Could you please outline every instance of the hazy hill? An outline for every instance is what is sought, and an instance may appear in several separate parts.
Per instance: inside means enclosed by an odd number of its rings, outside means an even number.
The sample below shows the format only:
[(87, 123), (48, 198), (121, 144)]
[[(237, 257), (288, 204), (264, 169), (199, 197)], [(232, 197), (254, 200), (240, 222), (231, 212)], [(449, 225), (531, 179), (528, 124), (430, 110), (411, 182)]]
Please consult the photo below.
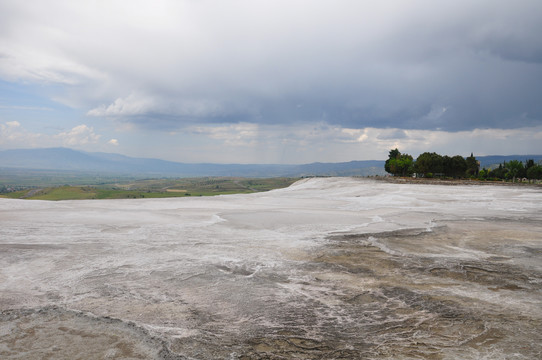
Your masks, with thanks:
[(508, 162), (512, 160), (517, 160), (521, 161), (525, 164), (528, 159), (533, 159), (537, 163), (542, 162), (542, 155), (509, 155), (505, 156), (501, 155), (492, 155), (490, 156), (477, 157), (481, 164), (481, 168), (486, 167), (486, 168), (498, 166), (504, 162)]
[[(184, 177), (217, 176), (268, 177), (289, 176), (355, 176), (384, 175), (384, 161), (378, 160), (356, 161), (337, 163), (315, 163), (299, 165), (259, 164), (240, 164), (182, 163), (146, 158), (135, 158), (117, 154), (107, 153), (90, 153), (64, 148), (48, 148), (46, 149), (21, 149), (0, 151), (0, 168), (7, 168), (60, 171), (91, 172), (110, 175), (114, 174), (123, 175)], [(505, 161), (534, 159), (536, 163), (542, 161), (542, 155), (511, 155), (507, 156), (487, 156), (477, 157), (483, 167), (495, 166)]]
[(0, 151), (0, 168), (9, 168), (43, 170), (76, 171), (94, 172), (108, 174), (125, 174), (136, 175), (189, 177), (204, 176), (235, 176), (258, 177), (293, 176), (306, 176), (310, 175), (323, 176), (339, 176), (358, 175), (362, 176), (384, 174), (384, 161), (356, 161), (341, 163), (318, 163), (299, 165), (260, 164), (216, 164), (202, 163), (198, 164), (182, 163), (146, 158), (134, 158), (118, 154), (102, 153), (88, 153), (65, 148), (48, 148), (46, 149), (24, 149)]

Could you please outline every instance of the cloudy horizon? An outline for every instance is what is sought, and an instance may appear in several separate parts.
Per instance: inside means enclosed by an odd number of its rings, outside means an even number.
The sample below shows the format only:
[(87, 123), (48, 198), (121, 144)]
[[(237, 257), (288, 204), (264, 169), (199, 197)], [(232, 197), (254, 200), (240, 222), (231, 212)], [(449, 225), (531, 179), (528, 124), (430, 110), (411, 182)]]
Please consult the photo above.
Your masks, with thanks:
[(542, 154), (542, 10), (541, 1), (409, 1), (381, 1), (376, 4), (363, 1), (182, 1), (112, 1), (95, 3), (51, 1), (0, 1), (0, 149), (54, 147), (61, 146), (88, 151), (103, 151), (182, 162), (247, 163), (299, 163), (386, 159), (389, 150), (396, 147), (415, 156), (428, 150), (450, 155)]

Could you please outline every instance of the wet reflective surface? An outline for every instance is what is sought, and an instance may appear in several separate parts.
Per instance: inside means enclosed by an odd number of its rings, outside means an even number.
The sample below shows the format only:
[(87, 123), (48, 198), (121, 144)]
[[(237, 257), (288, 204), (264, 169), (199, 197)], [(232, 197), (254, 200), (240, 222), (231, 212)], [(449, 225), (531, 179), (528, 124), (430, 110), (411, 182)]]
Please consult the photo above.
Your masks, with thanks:
[(306, 179), (289, 188), (265, 193), (208, 198), (43, 202), (0, 199), (0, 357), (16, 359), (40, 358), (116, 358), (135, 359), (212, 358), (244, 359), (323, 358), (531, 359), (542, 357), (542, 197), (541, 189), (491, 186), (448, 186), (383, 183), (359, 179)]

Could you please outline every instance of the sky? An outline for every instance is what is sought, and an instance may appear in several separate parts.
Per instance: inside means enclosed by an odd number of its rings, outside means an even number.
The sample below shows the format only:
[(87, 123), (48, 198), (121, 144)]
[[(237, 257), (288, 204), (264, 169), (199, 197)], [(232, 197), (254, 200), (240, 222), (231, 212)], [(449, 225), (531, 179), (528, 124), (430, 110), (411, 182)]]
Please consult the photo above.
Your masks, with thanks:
[(301, 163), (385, 159), (393, 147), (415, 156), (427, 151), (448, 155), (501, 155), (542, 154), (542, 0), (458, 0), (450, 1), (274, 0), (76, 1), (0, 0), (0, 149), (63, 147), (92, 152), (107, 152), (184, 162), (241, 163)]

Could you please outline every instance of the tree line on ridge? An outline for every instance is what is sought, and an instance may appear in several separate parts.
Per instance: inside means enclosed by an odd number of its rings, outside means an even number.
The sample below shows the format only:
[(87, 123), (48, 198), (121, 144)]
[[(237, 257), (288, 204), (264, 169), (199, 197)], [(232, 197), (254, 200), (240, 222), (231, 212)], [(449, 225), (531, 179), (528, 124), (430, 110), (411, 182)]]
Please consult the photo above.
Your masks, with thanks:
[(385, 171), (395, 176), (411, 176), (416, 173), (416, 176), (428, 178), (439, 177), (460, 179), (463, 178), (477, 178), (481, 180), (510, 180), (515, 181), (520, 178), (526, 178), (530, 180), (538, 180), (542, 179), (542, 166), (535, 163), (533, 159), (526, 160), (524, 165), (522, 161), (514, 160), (500, 164), (498, 168), (492, 169), (480, 169), (480, 163), (472, 154), (467, 158), (457, 155), (451, 157), (447, 155), (443, 156), (434, 152), (425, 152), (419, 155), (415, 161), (410, 154), (402, 154), (397, 148), (389, 151), (389, 156), (385, 163)]

